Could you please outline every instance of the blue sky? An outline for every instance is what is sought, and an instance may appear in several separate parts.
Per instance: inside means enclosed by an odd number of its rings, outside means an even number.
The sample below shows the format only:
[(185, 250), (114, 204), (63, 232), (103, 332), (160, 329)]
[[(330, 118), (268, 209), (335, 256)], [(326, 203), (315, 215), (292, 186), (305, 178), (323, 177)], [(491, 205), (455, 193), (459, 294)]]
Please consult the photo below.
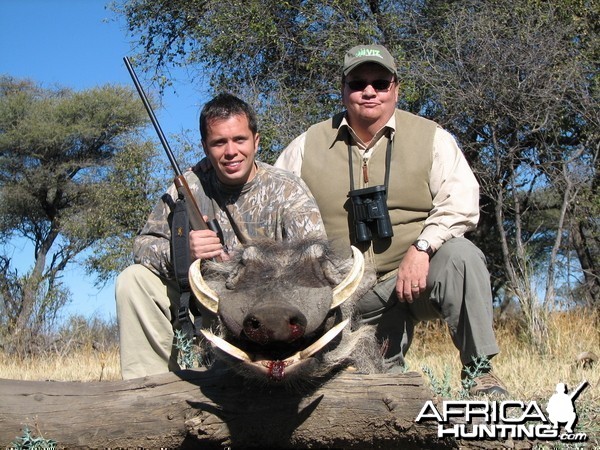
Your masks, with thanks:
[[(104, 84), (122, 84), (134, 87), (123, 63), (122, 58), (133, 53), (135, 44), (128, 35), (123, 19), (106, 7), (110, 0), (0, 0), (0, 73), (19, 78), (29, 78), (47, 88), (58, 85), (76, 90), (81, 90)], [(171, 136), (184, 130), (191, 130), (190, 136), (199, 138), (196, 130), (199, 111), (206, 97), (201, 88), (190, 84), (183, 71), (174, 71), (173, 75), (174, 87), (163, 94), (163, 108), (155, 112), (167, 139), (173, 144)], [(115, 316), (114, 295), (114, 284), (110, 283), (101, 290), (93, 286), (94, 279), (85, 275), (83, 269), (72, 267), (65, 272), (63, 280), (73, 293), (73, 303), (65, 310), (65, 314), (78, 313), (88, 317), (94, 314), (107, 318)], [(13, 255), (23, 255), (17, 260), (23, 271), (33, 263), (33, 252), (22, 243), (16, 242), (13, 248)], [(138, 68), (137, 73), (147, 93), (152, 90)]]

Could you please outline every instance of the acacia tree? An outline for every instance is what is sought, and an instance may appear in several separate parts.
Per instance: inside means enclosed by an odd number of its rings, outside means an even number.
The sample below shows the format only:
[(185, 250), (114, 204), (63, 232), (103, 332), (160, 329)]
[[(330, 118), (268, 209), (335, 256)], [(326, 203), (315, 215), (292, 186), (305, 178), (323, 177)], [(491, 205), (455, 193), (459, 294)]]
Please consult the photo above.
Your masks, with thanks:
[[(224, 0), (131, 0), (121, 2), (117, 9), (124, 15), (133, 34), (141, 36), (139, 61), (163, 83), (169, 65), (185, 65), (188, 71), (215, 88), (235, 91), (258, 107), (265, 146), (275, 153), (261, 155), (268, 160), (310, 124), (340, 110), (340, 67), (345, 49), (358, 43), (377, 42), (386, 45), (397, 59), (401, 73), (401, 107), (438, 121), (457, 136), (482, 185), (482, 217), (479, 230), (473, 237), (490, 257), (496, 296), (511, 299), (516, 295), (533, 298), (528, 274), (552, 262), (547, 277), (546, 299), (552, 300), (557, 263), (568, 259), (573, 244), (586, 277), (588, 287), (599, 281), (597, 215), (580, 216), (578, 210), (595, 211), (594, 188), (597, 184), (598, 118), (597, 67), (598, 3), (585, 0), (542, 1), (534, 0), (455, 1), (390, 0)], [(599, 301), (591, 286), (589, 298)]]
[[(4, 243), (0, 261), (0, 335), (5, 338), (4, 348), (22, 351), (32, 344), (31, 338), (36, 336), (56, 313), (69, 299), (69, 293), (60, 281), (61, 272), (87, 249), (93, 250), (88, 263), (91, 269), (110, 268), (116, 257), (130, 254), (125, 243), (143, 223), (156, 190), (151, 181), (153, 146), (147, 143), (136, 143), (136, 133), (147, 121), (146, 112), (131, 89), (114, 86), (107, 86), (76, 92), (64, 88), (44, 89), (27, 80), (16, 80), (5, 76), (0, 79), (0, 242)], [(26, 273), (20, 274), (8, 244), (14, 239), (28, 240), (33, 246), (32, 267)], [(21, 261), (28, 256), (16, 255)], [(116, 239), (121, 245), (112, 245)]]

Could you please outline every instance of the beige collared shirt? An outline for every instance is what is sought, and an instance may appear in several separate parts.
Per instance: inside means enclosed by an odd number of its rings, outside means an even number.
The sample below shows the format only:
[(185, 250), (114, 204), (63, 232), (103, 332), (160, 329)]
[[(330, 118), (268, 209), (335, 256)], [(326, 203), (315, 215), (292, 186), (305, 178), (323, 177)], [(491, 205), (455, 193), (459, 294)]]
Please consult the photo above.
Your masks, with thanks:
[[(479, 185), (455, 139), (450, 133), (438, 126), (434, 137), (432, 165), (430, 172), (429, 185), (433, 201), (433, 207), (421, 233), (419, 238), (427, 240), (434, 249), (438, 249), (442, 244), (451, 238), (462, 236), (468, 231), (475, 229), (479, 218)], [(289, 170), (300, 177), (304, 153), (306, 136), (305, 132), (292, 141), (279, 157), (274, 167)], [(363, 158), (369, 158), (372, 149), (383, 136), (389, 132), (391, 138), (396, 131), (395, 118), (393, 114), (386, 125), (380, 129), (369, 143), (365, 143), (360, 140), (344, 118), (341, 123), (339, 129), (346, 127), (354, 140), (363, 153)]]

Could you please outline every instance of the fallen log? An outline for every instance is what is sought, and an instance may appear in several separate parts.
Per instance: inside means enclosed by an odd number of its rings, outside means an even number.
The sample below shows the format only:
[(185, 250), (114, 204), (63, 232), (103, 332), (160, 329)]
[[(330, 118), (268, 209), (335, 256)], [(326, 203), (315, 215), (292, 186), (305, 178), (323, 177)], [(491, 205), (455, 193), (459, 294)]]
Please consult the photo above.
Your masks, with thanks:
[(0, 380), (0, 447), (6, 447), (22, 434), (25, 426), (46, 438), (56, 441), (60, 448), (178, 448), (182, 449), (201, 448), (342, 448), (346, 449), (451, 448), (457, 445), (449, 439), (437, 439), (435, 426), (414, 423), (415, 418), (426, 401), (431, 399), (431, 394), (424, 386), (422, 377), (416, 373), (366, 375), (344, 371), (325, 383), (298, 392), (278, 386), (257, 388), (236, 377), (217, 370), (186, 370), (126, 381), (102, 382), (67, 382)]

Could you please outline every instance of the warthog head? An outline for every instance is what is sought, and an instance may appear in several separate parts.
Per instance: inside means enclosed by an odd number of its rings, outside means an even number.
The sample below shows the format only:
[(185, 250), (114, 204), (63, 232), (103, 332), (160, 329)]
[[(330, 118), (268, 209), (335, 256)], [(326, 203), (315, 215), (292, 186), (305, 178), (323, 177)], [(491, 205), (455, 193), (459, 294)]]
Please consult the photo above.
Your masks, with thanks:
[(364, 326), (353, 330), (351, 325), (356, 299), (374, 284), (374, 276), (365, 276), (364, 256), (353, 247), (353, 258), (346, 260), (335, 259), (326, 242), (312, 240), (292, 243), (265, 241), (253, 243), (237, 253), (233, 260), (221, 263), (205, 262), (201, 273), (200, 259), (193, 263), (190, 269), (190, 283), (195, 296), (206, 309), (218, 317), (216, 330), (202, 330), (203, 334), (215, 349), (217, 358), (224, 359), (243, 375), (270, 381), (286, 381), (324, 376), (336, 368), (351, 364), (361, 371), (372, 372), (380, 371), (381, 358), (372, 327)]

